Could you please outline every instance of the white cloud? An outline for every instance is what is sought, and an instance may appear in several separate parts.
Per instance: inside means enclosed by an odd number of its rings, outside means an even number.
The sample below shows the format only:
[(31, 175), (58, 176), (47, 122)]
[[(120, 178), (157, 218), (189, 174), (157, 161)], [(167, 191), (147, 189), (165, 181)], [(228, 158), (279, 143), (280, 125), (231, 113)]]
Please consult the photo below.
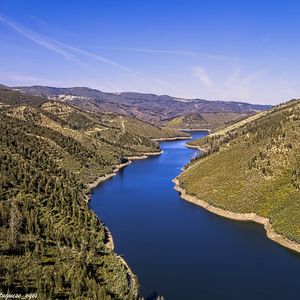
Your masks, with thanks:
[(117, 70), (125, 72), (127, 76), (131, 76), (137, 81), (143, 81), (148, 84), (150, 80), (154, 84), (158, 84), (175, 90), (177, 88), (157, 78), (154, 78), (147, 75), (138, 71), (132, 69), (117, 62), (102, 56), (82, 49), (50, 38), (39, 33), (37, 33), (27, 28), (8, 18), (2, 14), (0, 17), (0, 22), (4, 23), (17, 32), (28, 39), (41, 46), (62, 56), (67, 59), (72, 61), (86, 68), (89, 66), (82, 62), (82, 56), (85, 56), (97, 61), (104, 63), (116, 69)]
[(255, 85), (253, 84), (264, 75), (266, 74), (267, 70), (263, 69), (260, 69), (246, 75), (242, 75), (242, 70), (241, 66), (237, 66), (232, 70), (227, 78), (224, 82), (224, 95), (226, 96), (233, 95), (237, 98), (242, 99), (249, 99), (254, 98), (254, 94), (256, 83)]
[(54, 81), (46, 78), (38, 77), (28, 74), (20, 73), (5, 71), (0, 71), (0, 82), (5, 83), (8, 85), (15, 85), (15, 84), (19, 85), (28, 84), (37, 84), (35, 83), (42, 84), (49, 84), (56, 85), (60, 83), (59, 81)]
[(200, 52), (187, 50), (174, 50), (156, 49), (142, 48), (120, 47), (111, 47), (101, 46), (91, 47), (94, 49), (99, 49), (117, 51), (132, 52), (136, 52), (154, 54), (159, 54), (176, 55), (185, 56), (198, 57), (202, 57), (207, 59), (218, 60), (238, 61), (238, 58), (225, 56), (223, 55), (207, 53)]
[(34, 32), (22, 26), (6, 17), (2, 15), (0, 15), (0, 21), (7, 25), (17, 32), (33, 42), (50, 50), (57, 53), (66, 58), (75, 62), (79, 63), (80, 62), (76, 60), (75, 56), (70, 53), (70, 52), (63, 49), (54, 43), (53, 43), (45, 37)]
[(197, 66), (193, 68), (193, 72), (196, 77), (204, 86), (208, 88), (212, 87), (213, 83), (210, 77), (207, 73), (205, 69), (202, 66), (198, 65)]

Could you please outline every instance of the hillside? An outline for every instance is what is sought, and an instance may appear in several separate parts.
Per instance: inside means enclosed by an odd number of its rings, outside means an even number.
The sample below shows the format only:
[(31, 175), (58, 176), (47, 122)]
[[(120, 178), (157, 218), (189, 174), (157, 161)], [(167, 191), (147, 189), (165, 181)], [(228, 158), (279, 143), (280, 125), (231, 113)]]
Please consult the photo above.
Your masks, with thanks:
[(108, 234), (104, 226), (89, 208), (87, 201), (90, 190), (88, 186), (99, 177), (109, 174), (120, 164), (128, 163), (127, 157), (159, 152), (159, 145), (149, 139), (176, 136), (178, 132), (163, 129), (141, 121), (110, 114), (94, 114), (63, 103), (51, 101), (44, 98), (21, 94), (7, 89), (0, 89), (0, 156), (1, 164), (0, 187), (0, 235), (1, 239), (0, 256), (0, 280), (1, 292), (28, 293), (38, 293), (40, 299), (137, 299), (137, 282), (125, 264), (107, 245)]
[(203, 113), (193, 113), (182, 116), (176, 117), (164, 123), (166, 127), (177, 129), (187, 129), (194, 130), (201, 129), (214, 130), (222, 127), (227, 126), (232, 123), (238, 122), (239, 120), (247, 117), (250, 113), (223, 112), (205, 112)]
[(258, 216), (268, 219), (274, 231), (274, 235), (279, 234), (290, 241), (295, 242), (293, 250), (299, 251), (300, 235), (300, 150), (300, 100), (294, 100), (274, 108), (267, 112), (260, 113), (213, 134), (201, 140), (192, 141), (189, 145), (203, 149), (205, 153), (191, 162), (178, 178), (179, 188), (184, 193), (193, 197), (194, 201), (203, 201), (205, 207), (227, 211), (229, 216), (230, 212), (247, 214), (254, 213)]
[[(15, 87), (14, 89), (34, 95), (47, 97), (50, 99), (63, 101), (87, 110), (95, 112), (111, 112), (133, 117), (155, 124), (165, 125), (174, 128), (188, 128), (189, 123), (184, 121), (187, 119), (182, 117), (192, 114), (201, 114), (204, 119), (204, 125), (201, 117), (198, 121), (194, 118), (193, 124), (194, 128), (201, 128), (205, 125), (209, 128), (215, 128), (225, 124), (227, 122), (242, 116), (245, 114), (250, 114), (254, 112), (269, 109), (269, 105), (257, 105), (240, 102), (228, 101), (210, 101), (202, 99), (184, 99), (169, 96), (128, 92), (118, 93), (106, 93), (93, 89), (84, 87), (62, 88), (39, 86), (33, 86), (29, 87)], [(179, 127), (177, 118), (181, 119)], [(170, 122), (168, 122), (175, 118), (175, 120)]]

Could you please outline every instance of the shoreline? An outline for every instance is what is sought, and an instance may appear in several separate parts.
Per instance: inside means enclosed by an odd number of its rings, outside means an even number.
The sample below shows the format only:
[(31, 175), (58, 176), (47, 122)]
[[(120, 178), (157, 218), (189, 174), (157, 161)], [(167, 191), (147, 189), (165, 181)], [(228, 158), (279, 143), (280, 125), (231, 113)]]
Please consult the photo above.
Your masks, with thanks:
[(161, 150), (157, 152), (151, 152), (141, 153), (141, 155), (140, 156), (136, 156), (126, 157), (128, 160), (128, 162), (121, 164), (116, 165), (112, 172), (108, 174), (100, 176), (96, 180), (91, 183), (87, 184), (87, 185), (91, 193), (91, 190), (95, 188), (100, 184), (105, 181), (111, 178), (116, 175), (117, 175), (118, 171), (122, 169), (130, 164), (135, 160), (145, 159), (149, 157), (150, 156), (154, 156), (162, 154), (164, 152)]
[(200, 151), (206, 152), (206, 150), (205, 149), (198, 146), (191, 145), (186, 143), (185, 145), (186, 147), (196, 149)]
[[(138, 156), (127, 157), (128, 162), (121, 164), (116, 165), (111, 173), (104, 175), (99, 177), (91, 183), (87, 184), (89, 191), (85, 199), (88, 204), (91, 200), (92, 190), (105, 181), (111, 178), (116, 175), (118, 171), (132, 163), (135, 160), (145, 159), (150, 156), (154, 156), (162, 154), (163, 152), (162, 150), (155, 152), (150, 152), (142, 153)], [(132, 289), (136, 296), (138, 296), (139, 285), (138, 284), (138, 278), (132, 271), (124, 258), (114, 252), (115, 247), (114, 244), (113, 237), (109, 229), (101, 220), (99, 216), (93, 211), (92, 212), (96, 215), (100, 222), (104, 226), (105, 234), (105, 240), (106, 238), (105, 246), (112, 250), (117, 258), (121, 261), (125, 268), (127, 272), (128, 279), (129, 285)], [(188, 139), (192, 136), (186, 138), (182, 137), (177, 137), (171, 138), (171, 140)], [(159, 141), (170, 140), (170, 138), (163, 138)]]
[[(117, 174), (117, 172), (131, 163), (130, 159), (128, 162), (121, 164), (116, 165), (112, 172), (108, 174), (100, 176), (96, 180), (91, 183), (87, 184), (87, 185), (91, 193), (91, 190), (95, 188), (101, 183), (109, 179)], [(90, 196), (89, 199), (88, 201), (90, 201)]]
[[(118, 171), (132, 163), (135, 160), (145, 159), (149, 157), (150, 156), (154, 156), (162, 154), (163, 152), (161, 149), (160, 151), (154, 152), (149, 152), (141, 153), (141, 155), (133, 156), (126, 157), (129, 161), (125, 163), (116, 165), (111, 173), (98, 177), (96, 180), (91, 183), (87, 183), (87, 187), (91, 190), (95, 188), (101, 183), (107, 180), (116, 175)], [(186, 140), (191, 139), (191, 136), (187, 137), (182, 137), (178, 136), (180, 137), (174, 137), (170, 138), (166, 137), (167, 138), (152, 139), (152, 141), (167, 141)]]
[[(111, 233), (108, 227), (103, 223), (98, 215), (93, 211), (92, 211), (96, 216), (101, 224), (104, 226), (105, 238), (104, 245), (113, 252), (116, 258), (119, 259), (124, 266), (127, 274), (128, 282), (130, 288), (132, 289), (136, 296), (138, 296), (138, 283), (136, 277), (131, 270), (125, 260), (121, 257), (114, 251), (115, 247), (112, 234)], [(118, 171), (132, 163), (132, 160), (129, 160), (128, 162), (121, 164), (116, 165), (111, 173), (98, 177), (96, 180), (91, 183), (87, 184), (89, 191), (87, 195), (86, 196), (86, 200), (88, 204), (91, 200), (92, 190), (95, 188), (105, 181), (111, 178), (116, 175)]]
[(125, 267), (127, 272), (129, 283), (135, 294), (138, 298), (138, 294), (139, 288), (138, 279), (136, 275), (134, 274), (124, 258), (121, 256), (117, 254), (115, 254), (117, 257)]
[(133, 291), (134, 291), (135, 295), (138, 295), (138, 289), (139, 289), (137, 276), (134, 274), (126, 261), (122, 256), (116, 253), (115, 252), (115, 247), (112, 234), (111, 233), (107, 226), (103, 224), (104, 226), (106, 242), (105, 243), (106, 247), (107, 247), (113, 251), (115, 255), (121, 262), (125, 267), (127, 273), (129, 284)]
[(168, 141), (183, 140), (187, 140), (193, 138), (190, 136), (186, 137), (182, 136), (177, 136), (179, 137), (170, 137), (162, 138), (152, 139), (150, 140), (157, 142), (164, 141)]
[[(108, 174), (98, 177), (94, 182), (87, 184), (89, 191), (88, 195), (86, 195), (86, 200), (88, 204), (91, 199), (92, 190), (98, 186), (105, 181), (111, 178), (116, 175), (117, 175), (118, 171), (122, 169), (130, 164), (135, 160), (145, 159), (151, 156), (159, 155), (164, 152), (161, 150), (157, 152), (142, 153), (140, 156), (127, 157), (128, 162), (121, 164), (116, 165), (112, 172)], [(124, 266), (126, 270), (129, 284), (130, 287), (133, 291), (136, 296), (138, 296), (138, 282), (137, 277), (132, 271), (127, 263), (124, 258), (119, 255), (114, 251), (115, 247), (112, 234), (107, 226), (103, 223), (98, 215), (96, 215), (100, 222), (104, 226), (105, 236), (106, 241), (105, 241), (104, 245), (108, 248), (113, 251), (115, 256), (119, 259)]]
[(182, 128), (180, 129), (176, 129), (178, 130), (186, 132), (190, 132), (201, 131), (211, 133), (212, 131), (212, 129), (205, 129), (201, 128), (197, 129), (186, 129)]
[(132, 156), (126, 158), (130, 161), (145, 159), (151, 156), (154, 156), (162, 154), (164, 152), (161, 150), (158, 152), (152, 152), (144, 153), (140, 156)]
[(260, 216), (254, 213), (237, 213), (214, 206), (205, 201), (201, 200), (194, 196), (188, 195), (185, 190), (186, 189), (181, 188), (179, 184), (179, 180), (176, 178), (172, 180), (175, 184), (174, 189), (179, 193), (181, 198), (187, 201), (202, 207), (210, 212), (222, 217), (224, 217), (233, 220), (245, 222), (254, 222), (263, 225), (266, 232), (267, 237), (278, 244), (290, 250), (300, 253), (300, 244), (288, 239), (281, 235), (276, 232), (273, 228), (269, 220), (269, 219)]
[(112, 235), (110, 231), (107, 226), (103, 223), (102, 223), (104, 227), (105, 234), (105, 238), (106, 240), (104, 244), (110, 249), (114, 251), (115, 247)]

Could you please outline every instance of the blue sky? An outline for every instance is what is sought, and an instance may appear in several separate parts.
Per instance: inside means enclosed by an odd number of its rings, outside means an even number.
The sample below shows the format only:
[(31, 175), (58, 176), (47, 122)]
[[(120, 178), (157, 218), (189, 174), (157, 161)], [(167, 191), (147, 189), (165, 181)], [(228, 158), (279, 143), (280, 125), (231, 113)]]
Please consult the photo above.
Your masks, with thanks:
[(260, 0), (212, 0), (208, 1), (178, 0), (67, 0), (0, 0), (0, 82), (11, 86), (20, 85), (87, 86), (106, 91), (132, 91), (168, 94), (179, 97), (230, 100), (241, 100), (256, 103), (267, 103), (274, 104), (294, 98), (300, 97), (300, 34), (300, 1)]

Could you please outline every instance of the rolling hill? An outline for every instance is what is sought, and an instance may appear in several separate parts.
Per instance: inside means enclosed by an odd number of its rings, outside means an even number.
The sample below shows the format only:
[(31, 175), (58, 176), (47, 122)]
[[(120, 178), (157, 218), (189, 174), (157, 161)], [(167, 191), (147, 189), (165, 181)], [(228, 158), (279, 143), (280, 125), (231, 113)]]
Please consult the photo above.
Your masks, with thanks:
[(23, 294), (37, 292), (39, 299), (137, 299), (137, 281), (124, 262), (108, 245), (108, 234), (105, 227), (88, 206), (88, 196), (91, 186), (99, 177), (103, 178), (115, 171), (116, 166), (129, 164), (128, 157), (160, 153), (159, 145), (150, 139), (188, 135), (173, 130), (161, 128), (145, 122), (127, 117), (110, 114), (91, 113), (64, 103), (17, 92), (6, 88), (0, 89), (0, 159), (1, 163), (0, 184), (0, 272), (1, 292), (6, 293), (11, 292)]
[(203, 139), (190, 142), (188, 146), (197, 147), (205, 151), (189, 164), (177, 179), (177, 189), (183, 194), (183, 198), (205, 207), (210, 210), (220, 215), (239, 220), (252, 220), (264, 224), (270, 238), (285, 246), (300, 252), (300, 133), (299, 129), (300, 123), (300, 100), (293, 100), (265, 112), (260, 113), (214, 133)]
[(240, 119), (247, 118), (252, 113), (224, 112), (205, 112), (203, 113), (193, 113), (182, 116), (180, 116), (173, 118), (169, 121), (165, 122), (164, 125), (169, 128), (190, 130), (205, 129), (210, 131), (214, 130), (218, 128), (225, 127), (232, 123), (238, 122)]
[[(203, 127), (211, 129), (221, 126), (235, 119), (254, 112), (269, 109), (270, 105), (259, 105), (230, 101), (210, 101), (202, 99), (184, 99), (169, 96), (128, 92), (118, 93), (106, 93), (93, 89), (84, 87), (60, 88), (41, 86), (31, 86), (29, 87), (15, 87), (13, 89), (34, 95), (43, 96), (53, 100), (59, 100), (93, 112), (111, 112), (133, 117), (155, 124), (163, 125), (178, 129), (182, 128), (186, 129), (191, 126), (198, 129)], [(194, 114), (198, 114), (199, 118), (193, 118), (192, 125), (189, 121)]]

